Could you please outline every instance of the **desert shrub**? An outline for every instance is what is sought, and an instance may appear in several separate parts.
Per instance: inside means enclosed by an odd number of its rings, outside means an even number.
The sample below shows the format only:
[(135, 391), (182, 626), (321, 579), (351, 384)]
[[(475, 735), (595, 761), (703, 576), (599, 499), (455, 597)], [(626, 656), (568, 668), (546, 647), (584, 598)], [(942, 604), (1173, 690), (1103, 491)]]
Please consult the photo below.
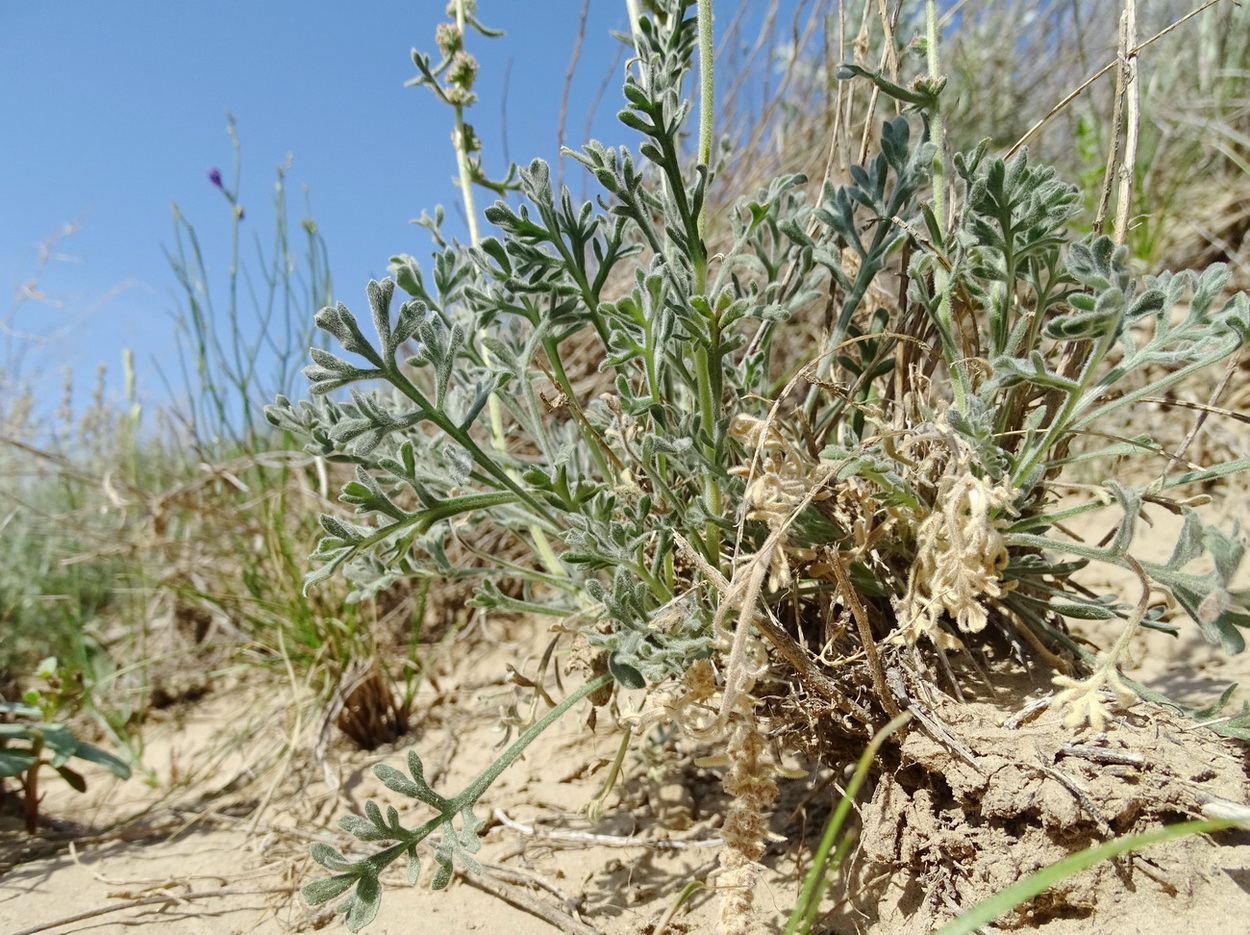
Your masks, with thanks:
[[(387, 788), (427, 804), (437, 814), (414, 829), (372, 802), (341, 825), (363, 841), (395, 843), (355, 860), (320, 842), (312, 856), (333, 874), (304, 888), (311, 903), (349, 894), (339, 907), (355, 931), (376, 915), (382, 869), (406, 854), (411, 882), (419, 878), (421, 843), (436, 831), (434, 887), (448, 884), (457, 861), (474, 870), (480, 819), (472, 808), (502, 768), (560, 713), (610, 683), (650, 692), (621, 722), (634, 732), (672, 721), (698, 739), (724, 746), (730, 795), (720, 876), (728, 919), (745, 919), (764, 830), (758, 819), (777, 793), (758, 716), (769, 671), (774, 712), (800, 694), (825, 733), (862, 745), (911, 702), (917, 685), (941, 683), (959, 692), (945, 655), (970, 646), (1001, 645), (1053, 668), (1070, 722), (1100, 725), (1139, 692), (1115, 668), (1137, 625), (1174, 629), (1186, 614), (1210, 641), (1238, 653), (1250, 610), (1232, 583), (1244, 549), (1236, 534), (1204, 523), (1192, 489), (1248, 466), (1245, 460), (1200, 467), (1171, 457), (1147, 436), (1104, 438), (1103, 421), (1239, 351), (1250, 323), (1247, 296), (1225, 297), (1226, 269), (1139, 277), (1111, 236), (1074, 234), (1083, 193), (1023, 151), (1004, 159), (983, 145), (946, 158), (941, 80), (929, 76), (906, 86), (861, 65), (841, 73), (911, 111), (880, 122), (867, 159), (848, 168), (844, 185), (786, 173), (736, 200), (713, 250), (704, 214), (716, 167), (684, 156), (681, 139), (691, 106), (684, 87), (700, 31), (684, 0), (666, 0), (636, 24), (637, 70), (626, 77), (621, 122), (643, 136), (637, 154), (592, 143), (573, 154), (603, 189), (597, 201), (578, 204), (539, 160), (518, 171), (522, 205), (498, 201), (484, 213), (495, 234), (468, 246), (444, 239), (428, 270), (407, 255), (394, 258), (394, 278), (367, 285), (368, 327), (341, 303), (315, 317), (342, 350), (312, 350), (311, 401), (278, 400), (266, 413), (278, 428), (306, 437), (308, 452), (355, 467), (339, 498), (356, 516), (325, 514), (308, 588), (342, 570), (362, 596), (409, 576), (478, 578), (474, 605), (555, 617), (566, 640), (585, 640), (602, 661), (592, 678), (526, 731), (495, 765), (454, 797), (434, 792), (414, 751), (406, 775), (386, 765), (374, 769)], [(1065, 471), (1113, 455), (1155, 464), (1157, 480), (1137, 487), (1109, 478), (1076, 502), (1065, 495)], [(1184, 515), (1182, 536), (1166, 562), (1140, 561), (1129, 552), (1144, 503)], [(1141, 600), (1089, 592), (1072, 577), (1094, 560), (1127, 569), (1141, 582)], [(1104, 657), (1093, 656), (1068, 634), (1068, 619), (1124, 620), (1123, 636)], [(1111, 533), (1096, 546), (1066, 536), (1065, 520), (1107, 509)], [(814, 312), (822, 318), (820, 345), (799, 358), (785, 331)], [(473, 544), (502, 534), (515, 547), (506, 560)], [(1250, 736), (1244, 718), (1219, 725), (1227, 734)], [(1151, 604), (1151, 587), (1165, 588), (1172, 602)]]

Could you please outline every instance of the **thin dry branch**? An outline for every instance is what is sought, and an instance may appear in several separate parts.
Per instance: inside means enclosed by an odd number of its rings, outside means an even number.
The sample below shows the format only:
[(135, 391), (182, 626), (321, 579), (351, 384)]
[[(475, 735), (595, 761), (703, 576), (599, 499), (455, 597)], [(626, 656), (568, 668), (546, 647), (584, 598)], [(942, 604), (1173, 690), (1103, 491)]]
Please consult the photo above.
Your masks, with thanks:
[(233, 889), (223, 889), (182, 894), (169, 894), (128, 900), (116, 905), (101, 907), (38, 925), (9, 934), (11, 935), (29, 935), (52, 930), (112, 913), (129, 909), (160, 905), (173, 905), (194, 900), (296, 892), (298, 887), (289, 885), (245, 890)]
[(1136, 0), (1126, 0), (1120, 29), (1122, 54), (1121, 71), (1125, 137), (1123, 158), (1118, 169), (1119, 183), (1117, 207), (1113, 231), (1114, 240), (1118, 244), (1124, 243), (1128, 234), (1133, 196), (1133, 188), (1140, 129), (1140, 87), (1138, 77), (1138, 54), (1133, 49), (1136, 37), (1137, 21)]
[[(1109, 63), (1088, 78), (1060, 101), (1031, 127), (1025, 133), (1005, 154), (1005, 158), (1009, 159), (1044, 126), (1065, 109), (1082, 93), (1097, 81), (1120, 65), (1119, 57)], [(1222, 0), (1208, 0), (1199, 7), (1180, 18), (1145, 41), (1132, 47), (1129, 53), (1135, 56), (1143, 50), (1170, 33), (1184, 23), (1220, 2)]]
[(524, 824), (511, 818), (500, 809), (495, 809), (493, 815), (504, 826), (527, 836), (540, 837), (549, 841), (559, 841), (588, 846), (627, 847), (640, 847), (663, 850), (681, 850), (693, 848), (718, 847), (724, 843), (720, 837), (695, 840), (654, 840), (623, 836), (606, 835), (589, 832), (563, 831), (548, 831)]
[(486, 876), (481, 876), (471, 873), (461, 873), (457, 875), (461, 881), (474, 888), (490, 894), (519, 909), (526, 912), (571, 935), (604, 935), (601, 931), (573, 918), (562, 911), (536, 900), (518, 887)]

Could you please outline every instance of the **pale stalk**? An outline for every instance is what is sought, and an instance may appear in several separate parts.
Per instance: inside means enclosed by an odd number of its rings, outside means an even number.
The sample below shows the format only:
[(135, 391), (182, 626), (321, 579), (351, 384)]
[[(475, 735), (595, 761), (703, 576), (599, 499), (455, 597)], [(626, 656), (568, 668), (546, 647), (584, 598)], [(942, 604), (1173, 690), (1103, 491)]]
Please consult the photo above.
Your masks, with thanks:
[[(697, 162), (707, 167), (710, 173), (711, 163), (711, 151), (714, 117), (713, 109), (714, 103), (713, 0), (698, 0), (698, 39), (700, 70), (700, 120)], [(704, 236), (705, 222), (705, 206), (700, 211), (697, 220), (697, 227), (700, 237)]]
[[(455, 117), (455, 146), (459, 176), (459, 182), (465, 207), (470, 242), (474, 247), (478, 246), (480, 238), (472, 188), (472, 177), (468, 154), (465, 122), (463, 118), (463, 105), (458, 103), (454, 105)], [(455, 8), (456, 22), (463, 50), (465, 42), (465, 27), (464, 0), (456, 0)]]
[(631, 34), (633, 38), (635, 50), (637, 50), (639, 37), (638, 24), (641, 17), (641, 11), (639, 5), (638, 0), (625, 0), (630, 24)]
[[(959, 349), (954, 339), (955, 332), (952, 311), (950, 278), (948, 270), (940, 263), (934, 263), (934, 287), (939, 297), (937, 314), (944, 338), (949, 337), (950, 372), (957, 410), (964, 410), (967, 389), (964, 368), (958, 357)], [(944, 238), (948, 232), (947, 171), (945, 155), (944, 121), (940, 99), (935, 99), (930, 115), (931, 138), (936, 147), (932, 165), (934, 215)], [(926, 23), (927, 61), (930, 80), (936, 83), (940, 78), (939, 33), (939, 18), (936, 0), (926, 0)]]
[[(464, 204), (471, 246), (479, 246), (480, 238), (473, 191), (473, 182), (468, 149), (468, 139), (463, 115), (464, 105), (458, 103), (454, 105), (455, 119), (455, 136), (454, 140), (461, 192)], [(536, 551), (541, 561), (553, 575), (564, 575), (565, 571), (543, 530), (536, 524), (530, 524), (529, 531)], [(488, 411), (493, 445), (499, 452), (506, 453), (507, 445), (503, 422), (502, 409), (496, 394), (492, 393), (488, 400)], [(464, 0), (456, 0), (455, 7), (456, 24), (461, 38), (461, 47), (464, 48), (466, 38)], [(483, 361), (488, 367), (493, 363), (489, 351), (483, 346), (482, 353)], [(479, 334), (479, 338), (487, 336), (484, 328)], [(515, 477), (515, 473), (509, 470), (509, 475)]]
[[(713, 0), (698, 0), (698, 45), (700, 68), (700, 119), (697, 161), (710, 171), (711, 145), (714, 123), (714, 89)], [(699, 403), (705, 429), (710, 437), (714, 433), (715, 411), (721, 400), (714, 393), (708, 358), (705, 352), (700, 351), (696, 356), (699, 390)], [(722, 510), (722, 500), (719, 482), (710, 473), (705, 483), (704, 500), (710, 515), (719, 516)], [(710, 521), (704, 531), (709, 560), (719, 565), (720, 529)], [(706, 250), (702, 254), (704, 261), (695, 270), (697, 291), (704, 292), (707, 287), (707, 273)], [(706, 196), (696, 219), (697, 234), (700, 239), (704, 238)], [(713, 296), (708, 296), (709, 301), (715, 302)]]
[(1122, 78), (1124, 101), (1125, 148), (1119, 169), (1119, 183), (1117, 207), (1113, 231), (1113, 238), (1117, 244), (1123, 244), (1128, 237), (1131, 214), (1135, 167), (1140, 131), (1140, 87), (1138, 77), (1138, 55), (1133, 51), (1136, 41), (1137, 15), (1135, 0), (1126, 0), (1121, 20)]

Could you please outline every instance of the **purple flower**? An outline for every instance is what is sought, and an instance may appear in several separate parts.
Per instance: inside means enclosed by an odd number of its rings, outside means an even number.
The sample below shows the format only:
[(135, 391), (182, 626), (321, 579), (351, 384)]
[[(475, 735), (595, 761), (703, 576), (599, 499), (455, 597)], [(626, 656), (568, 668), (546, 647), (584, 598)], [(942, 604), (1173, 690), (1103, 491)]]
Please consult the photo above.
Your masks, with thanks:
[(208, 177), (211, 183), (215, 186), (224, 191), (224, 188), (221, 173), (215, 166), (209, 170)]

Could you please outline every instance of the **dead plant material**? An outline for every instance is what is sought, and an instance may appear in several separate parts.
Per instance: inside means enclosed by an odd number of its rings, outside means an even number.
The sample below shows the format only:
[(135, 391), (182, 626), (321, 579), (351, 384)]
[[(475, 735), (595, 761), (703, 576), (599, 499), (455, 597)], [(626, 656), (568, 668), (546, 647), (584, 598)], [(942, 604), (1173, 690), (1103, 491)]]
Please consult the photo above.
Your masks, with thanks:
[(602, 932), (531, 896), (520, 887), (493, 878), (488, 875), (479, 875), (471, 873), (459, 873), (458, 879), (470, 886), (494, 896), (515, 907), (530, 914), (571, 935), (603, 935)]
[(760, 875), (759, 859), (763, 856), (767, 834), (767, 817), (779, 791), (766, 758), (767, 743), (760, 731), (753, 712), (736, 717), (730, 728), (726, 755), (731, 765), (722, 782), (724, 790), (733, 798), (725, 818), (723, 833), (725, 845), (720, 854), (720, 865), (715, 874), (713, 885), (721, 891), (720, 935), (746, 935), (755, 930), (753, 919), (754, 898)]
[(1160, 248), (1166, 266), (1175, 269), (1201, 269), (1217, 262), (1229, 263), (1231, 273), (1230, 289), (1237, 290), (1250, 285), (1250, 184), (1244, 176), (1222, 180), (1221, 186), (1207, 204), (1192, 205), (1185, 218), (1169, 229)]
[[(1002, 719), (1021, 703), (1013, 698), (1005, 704), (938, 702), (932, 712), (975, 758), (979, 769), (926, 730), (909, 731), (898, 746), (884, 749), (881, 774), (871, 801), (864, 806), (861, 845), (846, 886), (861, 923), (897, 935), (926, 934), (974, 904), (1033, 871), (1112, 836), (1134, 833), (1191, 816), (1200, 818), (1211, 800), (1246, 802), (1250, 795), (1243, 752), (1233, 743), (1208, 732), (1191, 732), (1183, 718), (1162, 707), (1141, 705), (1100, 732), (1087, 730), (1077, 735), (1055, 715), (1044, 716), (1012, 730)], [(1042, 925), (1050, 919), (1090, 917), (1098, 909), (1099, 931), (1115, 930), (1107, 914), (1109, 905), (1141, 898), (1142, 873), (1183, 901), (1207, 868), (1220, 863), (1213, 853), (1221, 838), (1198, 836), (1174, 844), (1163, 865), (1143, 864), (1141, 857), (1106, 863), (1069, 878), (995, 922), (1003, 930)]]
[(116, 905), (102, 907), (52, 921), (47, 922), (12, 933), (12, 935), (29, 935), (61, 928), (108, 914), (129, 909), (153, 906), (168, 906), (195, 900), (271, 894), (277, 893), (292, 894), (299, 888), (295, 886), (280, 886), (248, 889), (243, 890), (226, 888), (207, 891), (147, 897), (138, 899), (131, 899)]

